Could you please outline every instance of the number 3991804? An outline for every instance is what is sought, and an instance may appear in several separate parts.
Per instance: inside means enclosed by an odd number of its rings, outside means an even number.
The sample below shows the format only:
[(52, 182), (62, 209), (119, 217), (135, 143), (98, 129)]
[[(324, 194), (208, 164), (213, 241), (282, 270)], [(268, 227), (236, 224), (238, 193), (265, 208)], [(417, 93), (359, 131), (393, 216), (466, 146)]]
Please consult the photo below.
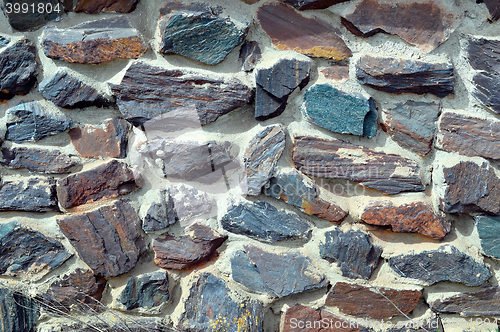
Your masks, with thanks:
[(25, 14), (30, 13), (47, 13), (49, 14), (53, 12), (57, 12), (58, 13), (62, 11), (60, 7), (59, 3), (54, 4), (48, 3), (36, 3), (38, 4), (33, 3), (27, 4), (29, 3), (5, 3), (5, 9), (7, 14), (16, 13), (16, 14), (21, 13)]

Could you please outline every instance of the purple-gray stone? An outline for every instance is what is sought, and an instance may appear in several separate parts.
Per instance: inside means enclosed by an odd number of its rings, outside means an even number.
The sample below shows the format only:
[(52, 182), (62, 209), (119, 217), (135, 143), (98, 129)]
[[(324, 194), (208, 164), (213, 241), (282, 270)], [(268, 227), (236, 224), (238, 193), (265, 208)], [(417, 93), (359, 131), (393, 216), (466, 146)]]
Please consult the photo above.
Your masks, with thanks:
[(438, 299), (432, 301), (428, 301), (431, 310), (440, 314), (457, 314), (463, 317), (475, 317), (479, 316), (484, 317), (496, 317), (500, 315), (500, 288), (497, 286), (481, 288), (474, 292), (463, 292), (459, 294)]
[(59, 211), (56, 192), (56, 182), (54, 178), (50, 177), (44, 178), (29, 178), (28, 180), (10, 181), (3, 181), (0, 188), (0, 211), (25, 211), (38, 212)]
[(16, 169), (27, 169), (31, 172), (34, 172), (50, 174), (59, 174), (70, 173), (72, 168), (78, 164), (75, 160), (57, 150), (50, 150), (33, 148), (19, 147), (13, 147), (11, 148), (2, 148), (1, 150), (2, 160), (0, 160), (0, 164), (6, 167)]
[(260, 60), (261, 58), (261, 50), (258, 43), (254, 41), (250, 41), (252, 42), (247, 42), (243, 44), (240, 50), (240, 59), (242, 63), (242, 71), (252, 71)]

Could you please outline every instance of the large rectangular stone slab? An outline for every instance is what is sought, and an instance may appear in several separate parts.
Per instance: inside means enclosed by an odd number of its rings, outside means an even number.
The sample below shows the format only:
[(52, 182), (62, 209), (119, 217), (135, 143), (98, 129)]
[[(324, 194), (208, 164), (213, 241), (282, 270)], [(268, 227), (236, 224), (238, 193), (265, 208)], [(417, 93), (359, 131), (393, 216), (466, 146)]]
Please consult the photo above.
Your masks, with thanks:
[(56, 193), (56, 181), (51, 177), (43, 178), (30, 178), (26, 180), (14, 181), (6, 181), (4, 180), (0, 188), (0, 211), (27, 211), (38, 212), (59, 211)]
[(478, 289), (476, 292), (463, 292), (456, 295), (442, 297), (428, 302), (431, 309), (440, 314), (459, 314), (460, 316), (471, 317), (496, 317), (500, 315), (500, 288), (497, 286), (491, 286)]
[(74, 166), (78, 165), (77, 161), (64, 154), (57, 150), (50, 150), (33, 148), (19, 147), (14, 147), (10, 148), (2, 148), (1, 151), (2, 159), (0, 162), (3, 166), (15, 169), (27, 169), (32, 172), (51, 174), (60, 174), (69, 173)]

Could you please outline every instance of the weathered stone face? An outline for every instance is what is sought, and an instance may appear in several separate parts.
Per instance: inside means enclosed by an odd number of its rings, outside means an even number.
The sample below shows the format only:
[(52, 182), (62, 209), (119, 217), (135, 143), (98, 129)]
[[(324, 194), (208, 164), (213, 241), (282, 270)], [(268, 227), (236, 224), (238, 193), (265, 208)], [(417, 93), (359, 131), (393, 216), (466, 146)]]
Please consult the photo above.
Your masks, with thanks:
[(169, 188), (165, 189), (159, 190), (151, 190), (144, 196), (151, 199), (151, 203), (146, 204), (142, 204), (139, 214), (142, 220), (142, 227), (145, 232), (149, 232), (158, 231), (167, 228), (168, 226), (176, 223), (178, 219), (175, 208), (175, 204)]
[(340, 82), (344, 81), (349, 79), (349, 66), (345, 65), (341, 65), (333, 64), (320, 71), (323, 75), (325, 78)]
[(0, 290), (0, 310), (3, 314), (0, 320), (0, 328), (4, 331), (9, 331), (30, 332), (35, 328), (36, 322), (39, 316), (39, 307), (35, 300), (3, 287)]
[[(59, 0), (28, 0), (21, 2), (13, 0), (3, 0), (4, 12), (6, 14), (9, 24), (14, 30), (23, 31), (27, 31), (36, 30), (50, 21), (55, 21), (60, 19), (60, 13), (64, 13), (64, 8), (62, 2)], [(28, 10), (23, 12), (22, 7), (16, 12), (14, 5), (17, 4), (28, 4)], [(39, 4), (43, 5), (43, 10), (39, 10)]]
[(12, 181), (3, 181), (3, 182), (0, 188), (0, 211), (25, 211), (38, 212), (59, 211), (59, 208), (57, 204), (56, 187), (56, 181), (51, 177), (43, 178), (39, 177), (35, 177), (24, 180)]
[(479, 237), (481, 241), (481, 246), (485, 254), (496, 258), (500, 258), (500, 239), (498, 236), (498, 229), (500, 226), (500, 217), (496, 217), (492, 216), (483, 215), (481, 216), (476, 216), (475, 218), (477, 230)]
[(286, 3), (299, 10), (324, 9), (336, 4), (348, 1), (349, 0), (283, 0), (284, 3)]
[(69, 11), (81, 12), (89, 14), (96, 14), (102, 12), (128, 13), (134, 10), (139, 0), (104, 0), (67, 0), (64, 1), (66, 10)]
[(76, 160), (64, 154), (57, 150), (53, 150), (19, 147), (13, 147), (11, 148), (2, 148), (1, 151), (2, 159), (0, 163), (4, 166), (15, 169), (27, 169), (32, 172), (51, 174), (60, 174), (69, 173), (73, 167), (78, 164)]
[(433, 311), (442, 314), (459, 314), (460, 316), (471, 317), (477, 316), (486, 317), (499, 316), (500, 291), (499, 287), (485, 287), (476, 292), (466, 292), (456, 295), (446, 297), (429, 302), (429, 305)]
[(261, 58), (261, 50), (258, 43), (254, 41), (250, 41), (252, 42), (247, 42), (243, 44), (240, 50), (240, 59), (242, 63), (241, 69), (245, 71), (252, 71), (260, 60)]
[(168, 274), (164, 271), (157, 271), (130, 278), (120, 295), (120, 302), (129, 310), (139, 308), (150, 309), (154, 309), (159, 313), (166, 303), (167, 304), (170, 299)]
[(493, 21), (497, 21), (500, 17), (500, 2), (499, 4), (497, 0), (483, 0), (478, 2), (484, 2), (491, 16), (491, 20)]

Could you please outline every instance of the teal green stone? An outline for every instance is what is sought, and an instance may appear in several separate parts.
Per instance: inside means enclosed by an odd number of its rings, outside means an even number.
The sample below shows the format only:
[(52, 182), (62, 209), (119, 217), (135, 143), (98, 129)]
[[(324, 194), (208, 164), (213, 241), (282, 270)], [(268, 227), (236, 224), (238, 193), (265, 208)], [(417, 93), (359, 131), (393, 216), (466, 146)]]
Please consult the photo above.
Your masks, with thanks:
[(476, 220), (476, 224), (482, 247), (486, 255), (494, 257), (500, 259), (500, 217), (486, 216), (479, 216), (475, 218)]
[(340, 90), (328, 84), (317, 84), (308, 89), (305, 94), (303, 113), (308, 121), (336, 133), (349, 134), (368, 137), (373, 137), (376, 133), (376, 128), (377, 112), (375, 104), (372, 98), (367, 99), (361, 95), (348, 93)]

